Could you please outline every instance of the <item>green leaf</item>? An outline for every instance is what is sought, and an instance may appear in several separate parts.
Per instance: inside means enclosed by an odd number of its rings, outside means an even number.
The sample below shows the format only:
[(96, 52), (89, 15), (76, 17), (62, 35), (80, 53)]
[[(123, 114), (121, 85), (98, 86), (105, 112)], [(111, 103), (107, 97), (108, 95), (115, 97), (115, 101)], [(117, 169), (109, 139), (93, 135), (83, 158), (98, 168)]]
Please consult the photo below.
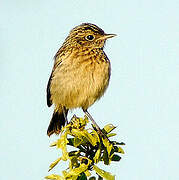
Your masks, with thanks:
[(72, 156), (77, 156), (79, 153), (79, 151), (71, 151), (67, 154), (71, 157)]
[(87, 177), (85, 173), (81, 173), (80, 176), (78, 176), (77, 180), (87, 180)]
[(96, 153), (94, 159), (93, 157), (94, 163), (98, 164), (97, 163), (99, 162), (101, 153), (101, 149), (98, 149)]
[(113, 147), (113, 146), (106, 137), (105, 139), (102, 139), (103, 143), (107, 150), (108, 154), (109, 156), (111, 151)]
[(118, 134), (115, 133), (111, 133), (107, 134), (107, 136), (108, 138), (114, 136)]
[(49, 170), (47, 171), (49, 171), (55, 167), (59, 162), (61, 159), (61, 157), (59, 158), (50, 164)]
[(118, 147), (118, 153), (124, 154), (125, 153), (123, 149), (120, 147)]
[(66, 144), (73, 146), (74, 146), (74, 139), (76, 138), (68, 138), (67, 141), (68, 139), (68, 143)]
[(50, 146), (51, 147), (58, 145), (57, 144), (57, 142), (53, 142)]
[(114, 154), (111, 159), (113, 161), (120, 161), (121, 157), (118, 155)]
[(74, 167), (78, 167), (79, 165), (78, 161), (78, 157), (77, 156), (73, 156), (71, 157), (70, 158), (69, 168), (70, 170), (73, 169)]
[(60, 176), (55, 174), (51, 174), (51, 175), (45, 177), (45, 179), (56, 180), (66, 180), (64, 178)]
[(72, 129), (71, 131), (73, 136), (80, 138), (78, 139), (83, 139), (82, 131), (84, 130), (80, 131), (79, 129)]
[(82, 141), (83, 140), (77, 137), (75, 137), (74, 140), (74, 146), (76, 147), (80, 145)]
[(91, 172), (90, 174), (89, 170), (87, 170), (84, 172), (87, 177), (91, 176)]
[(93, 129), (91, 133), (90, 133), (96, 140), (96, 142), (100, 142), (100, 139), (98, 133), (94, 130)]
[(123, 149), (121, 147), (115, 146), (114, 147), (114, 152), (120, 153), (123, 154), (125, 153)]
[(85, 114), (84, 118), (80, 118), (80, 125), (82, 126), (86, 126), (86, 125), (89, 121), (87, 116)]
[(89, 121), (86, 115), (84, 118), (79, 118), (74, 115), (71, 120), (71, 121), (67, 126), (73, 129), (77, 129), (80, 130), (84, 129), (86, 125)]
[(112, 141), (110, 142), (114, 144), (112, 145), (125, 145), (125, 143), (124, 142), (120, 142), (120, 143), (116, 141)]
[(97, 141), (97, 139), (93, 136), (86, 130), (84, 130), (83, 129), (82, 134), (94, 147), (96, 145)]
[(66, 161), (68, 159), (67, 144), (69, 143), (67, 139), (67, 135), (66, 131), (63, 135), (62, 133), (60, 139), (58, 139), (57, 144), (57, 148), (60, 148), (62, 151), (62, 158), (61, 156), (62, 160)]
[(116, 127), (111, 124), (106, 124), (108, 125), (104, 126), (103, 131), (104, 129), (107, 134), (109, 133), (116, 128)]
[(109, 165), (109, 159), (108, 154), (106, 149), (104, 149), (103, 155), (102, 159), (103, 159), (105, 165)]
[(110, 173), (103, 170), (99, 168), (95, 165), (94, 164), (93, 168), (96, 172), (96, 173), (102, 177), (103, 178), (107, 180), (115, 180), (115, 176)]
[(65, 178), (68, 178), (72, 176), (80, 176), (78, 175), (85, 171), (86, 171), (88, 167), (89, 166), (83, 163), (77, 168), (75, 168), (69, 171), (67, 175), (66, 174)]
[[(116, 135), (117, 134), (112, 132), (116, 127), (111, 124), (106, 125), (102, 130), (105, 136), (103, 138), (99, 135), (95, 127), (86, 129), (88, 128), (86, 126), (88, 122), (88, 117), (80, 118), (74, 116), (70, 122), (62, 129), (59, 138), (56, 142), (52, 143), (51, 146), (55, 146), (62, 150), (62, 156), (50, 164), (49, 171), (55, 167), (61, 160), (65, 160), (64, 161), (68, 160), (69, 164), (67, 169), (64, 171), (62, 171), (62, 176), (54, 174), (45, 177), (46, 179), (57, 180), (87, 180), (89, 177), (89, 180), (100, 180), (104, 179), (109, 180), (114, 180), (115, 176), (99, 168), (95, 164), (99, 162), (99, 161), (103, 161), (105, 165), (109, 165), (113, 161), (120, 161), (121, 157), (116, 154), (120, 153), (124, 154), (124, 152), (120, 145), (124, 145), (124, 142), (120, 143), (116, 141), (109, 141), (108, 138)], [(96, 172), (99, 177), (90, 177), (92, 169)], [(67, 145), (72, 146), (68, 149), (67, 149)], [(66, 150), (71, 150), (69, 152)]]

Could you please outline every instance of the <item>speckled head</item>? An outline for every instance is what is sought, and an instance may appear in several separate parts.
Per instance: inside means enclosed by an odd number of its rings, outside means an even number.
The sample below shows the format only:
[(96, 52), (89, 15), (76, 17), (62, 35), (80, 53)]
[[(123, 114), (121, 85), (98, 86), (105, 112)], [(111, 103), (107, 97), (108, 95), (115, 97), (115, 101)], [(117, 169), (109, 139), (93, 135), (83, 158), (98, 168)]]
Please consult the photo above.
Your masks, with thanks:
[(66, 42), (70, 43), (71, 46), (74, 46), (80, 48), (80, 47), (85, 48), (103, 48), (105, 43), (106, 39), (111, 38), (117, 35), (113, 34), (107, 34), (100, 28), (97, 25), (89, 23), (82, 23), (81, 25), (77, 26), (70, 31), (69, 35), (66, 39)]

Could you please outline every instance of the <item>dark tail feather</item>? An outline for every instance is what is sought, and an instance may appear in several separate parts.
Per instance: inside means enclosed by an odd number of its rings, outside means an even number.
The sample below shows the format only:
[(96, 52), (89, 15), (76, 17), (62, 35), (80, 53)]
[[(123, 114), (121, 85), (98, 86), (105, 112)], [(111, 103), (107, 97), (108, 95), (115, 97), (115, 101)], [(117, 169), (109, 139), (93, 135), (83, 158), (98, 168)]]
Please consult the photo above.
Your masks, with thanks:
[[(47, 134), (49, 137), (54, 133), (58, 135), (61, 131), (61, 129), (64, 125), (65, 127), (66, 119), (64, 116), (64, 113), (62, 112), (57, 112), (59, 111), (56, 112), (54, 111), (53, 115), (48, 128), (47, 133)], [(65, 110), (65, 113), (67, 117), (68, 110)]]

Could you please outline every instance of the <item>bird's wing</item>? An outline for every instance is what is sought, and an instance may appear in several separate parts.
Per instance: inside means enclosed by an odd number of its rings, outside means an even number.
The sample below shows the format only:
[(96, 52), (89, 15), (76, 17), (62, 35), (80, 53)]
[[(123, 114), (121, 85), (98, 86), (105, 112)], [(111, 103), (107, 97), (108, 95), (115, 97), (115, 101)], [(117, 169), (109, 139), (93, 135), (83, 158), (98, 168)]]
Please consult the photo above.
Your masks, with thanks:
[(49, 108), (52, 104), (53, 104), (51, 98), (51, 91), (50, 93), (51, 82), (53, 77), (53, 73), (58, 66), (59, 66), (62, 61), (62, 59), (59, 55), (60, 51), (60, 49), (56, 54), (54, 58), (55, 62), (54, 60), (54, 66), (52, 72), (48, 81), (47, 88), (47, 104)]
[[(55, 55), (54, 58), (54, 66), (48, 82), (47, 87), (47, 104), (49, 108), (52, 104), (53, 104), (51, 100), (51, 95), (50, 91), (51, 81), (53, 77), (53, 73), (56, 68), (60, 65), (64, 56), (66, 56), (65, 50), (64, 52), (63, 50), (63, 46), (62, 46)], [(68, 53), (67, 54), (67, 55), (71, 53), (70, 52)]]
[(47, 104), (49, 108), (52, 104), (51, 98), (50, 87), (52, 78), (53, 70), (48, 81), (47, 88)]

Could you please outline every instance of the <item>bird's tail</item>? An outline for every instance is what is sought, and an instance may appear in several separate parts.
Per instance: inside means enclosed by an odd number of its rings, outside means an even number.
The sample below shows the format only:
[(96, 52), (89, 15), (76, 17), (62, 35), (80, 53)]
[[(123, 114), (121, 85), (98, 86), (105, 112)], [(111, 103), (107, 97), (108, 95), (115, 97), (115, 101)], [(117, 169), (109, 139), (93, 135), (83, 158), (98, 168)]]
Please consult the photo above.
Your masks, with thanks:
[[(66, 118), (67, 116), (68, 110), (64, 110), (65, 113), (57, 111), (54, 111), (53, 115), (47, 130), (47, 135), (50, 137), (54, 132), (57, 136), (61, 131), (61, 129), (64, 125), (65, 127), (66, 122)], [(65, 114), (66, 116), (66, 117), (64, 116)]]

